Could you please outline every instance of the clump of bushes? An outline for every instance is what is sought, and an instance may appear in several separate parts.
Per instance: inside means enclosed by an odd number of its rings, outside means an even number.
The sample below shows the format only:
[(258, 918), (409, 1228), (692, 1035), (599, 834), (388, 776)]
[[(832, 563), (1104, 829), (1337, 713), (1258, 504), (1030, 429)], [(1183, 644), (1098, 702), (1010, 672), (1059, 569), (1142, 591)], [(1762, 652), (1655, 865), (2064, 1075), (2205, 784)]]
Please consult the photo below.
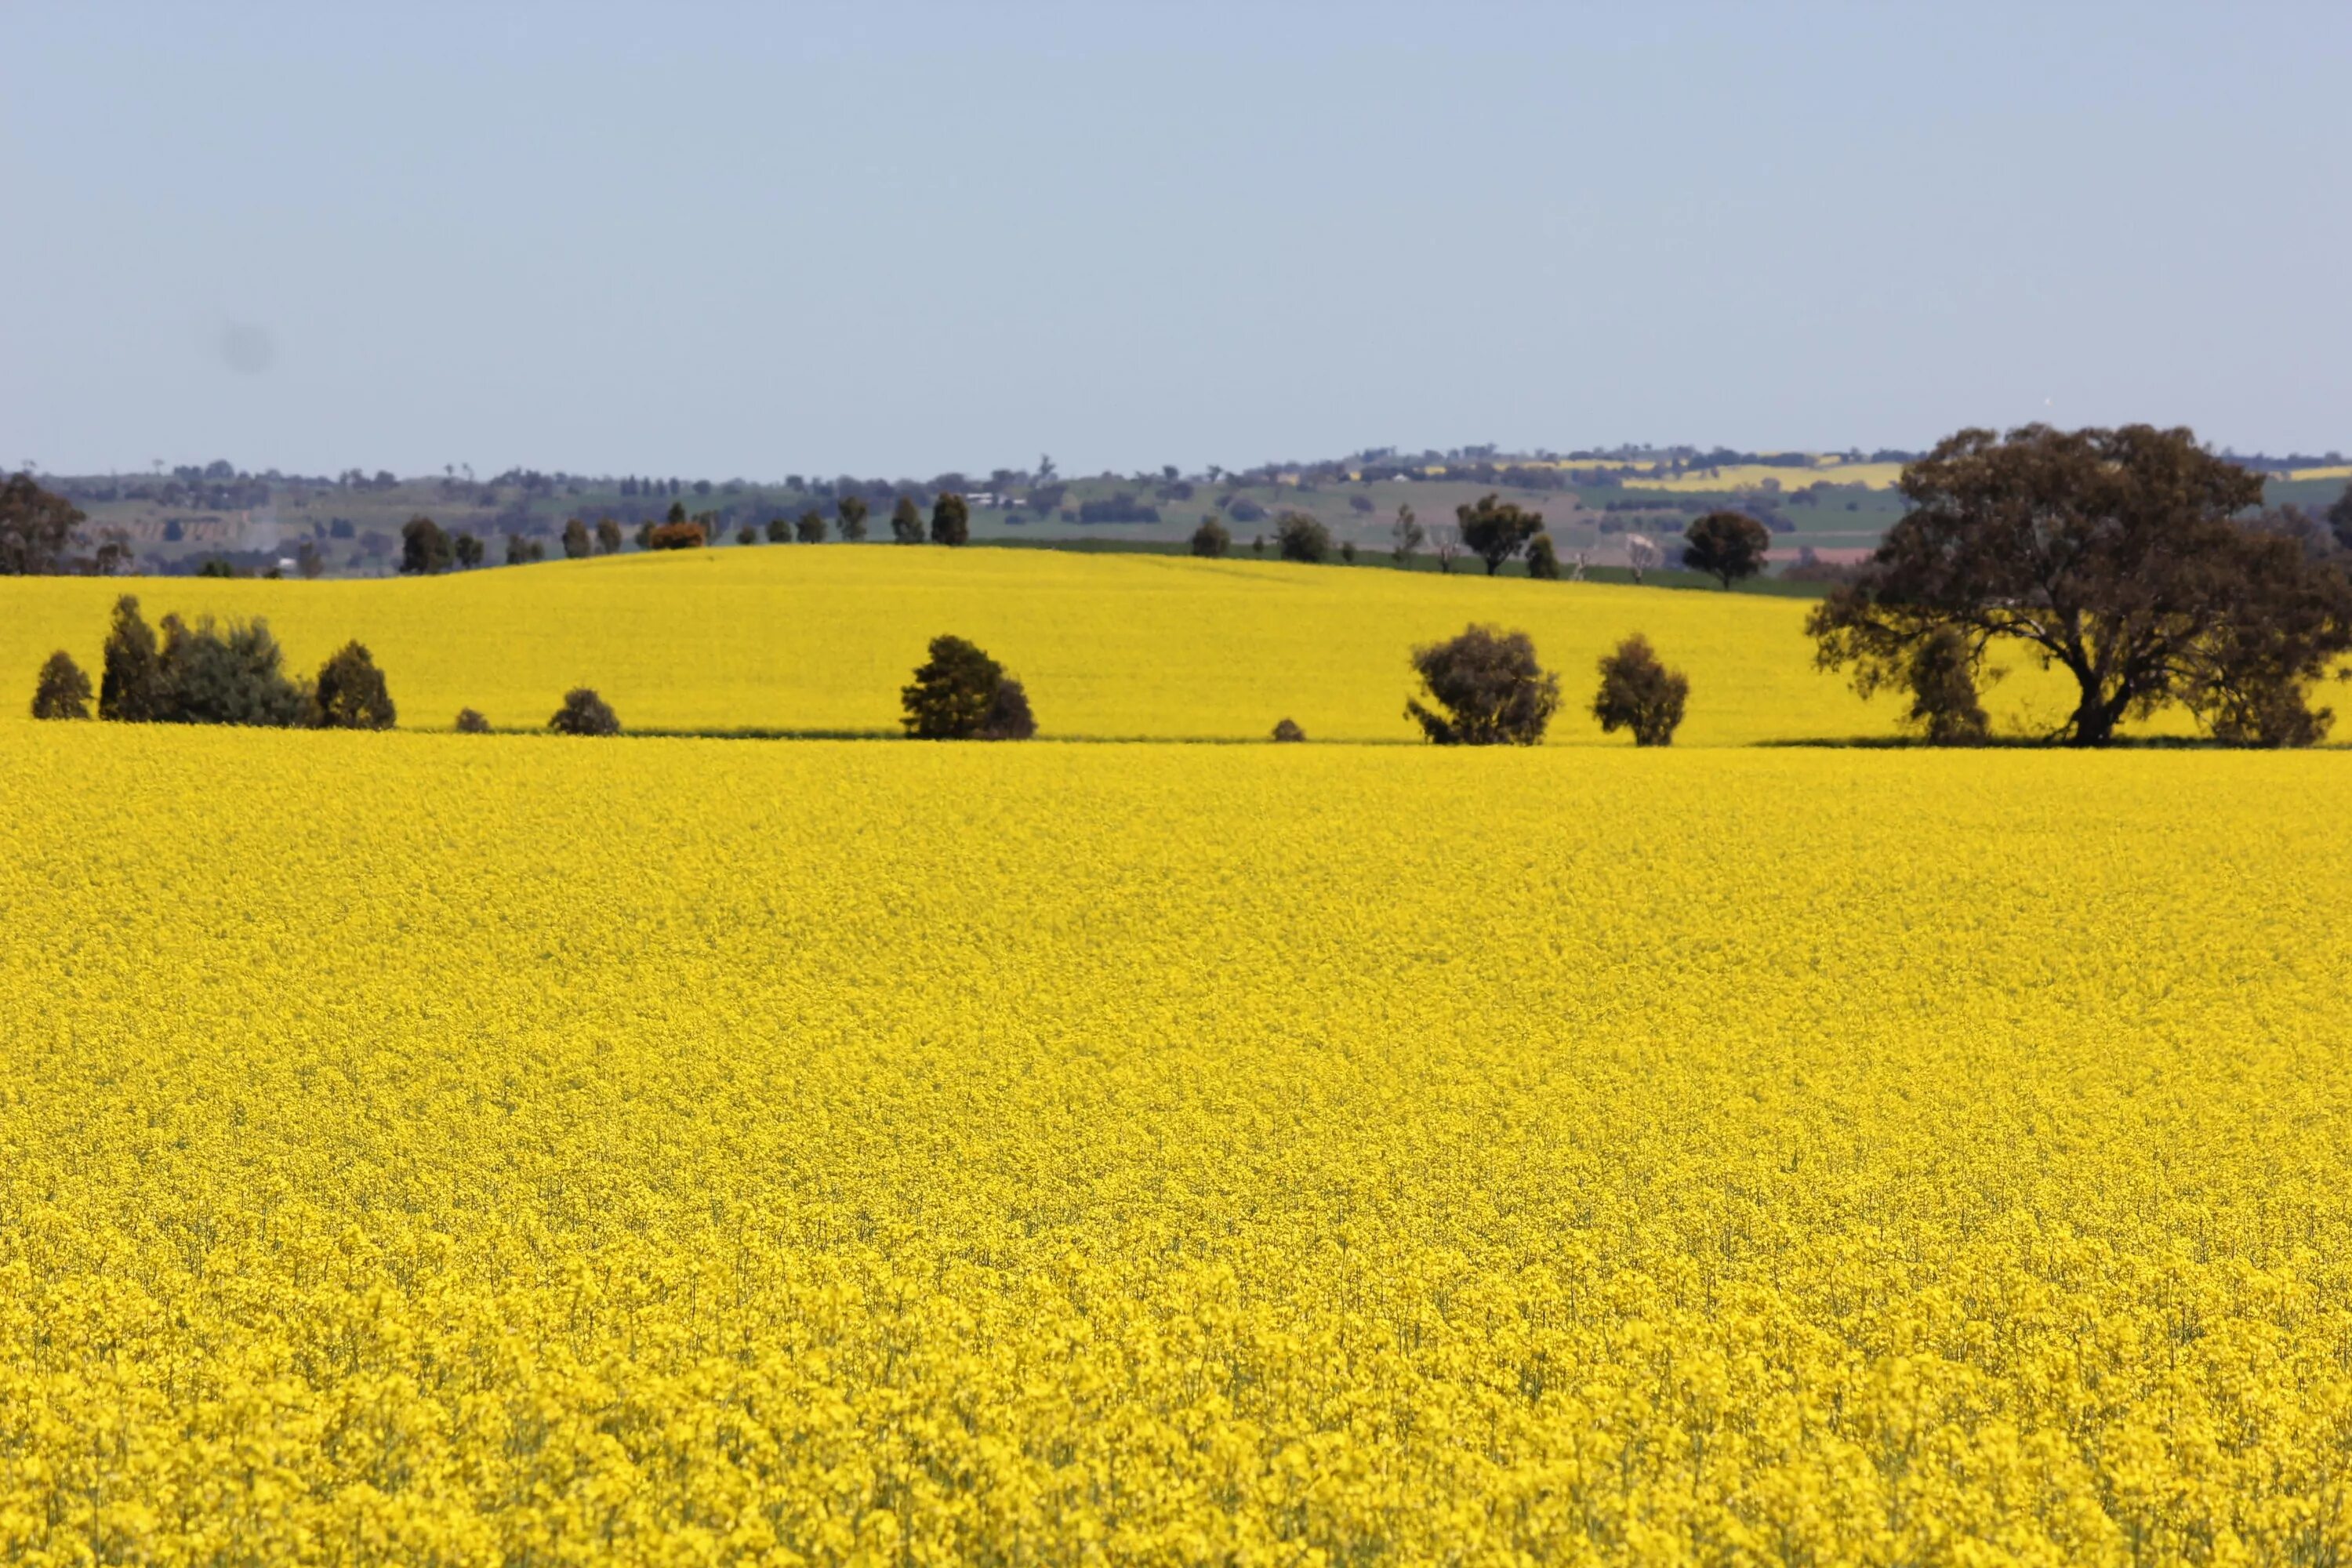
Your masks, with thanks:
[(1473, 624), (1456, 637), (1415, 648), (1411, 658), (1430, 701), (1408, 700), (1406, 711), (1437, 744), (1538, 744), (1559, 702), (1559, 679), (1540, 667), (1528, 634)]
[(549, 721), (549, 729), (560, 734), (584, 736), (610, 736), (621, 733), (621, 725), (614, 711), (594, 689), (583, 687), (573, 689), (566, 693), (559, 709)]
[(1601, 682), (1591, 710), (1606, 734), (1630, 728), (1637, 746), (1667, 746), (1683, 718), (1689, 688), (1686, 677), (1662, 665), (1645, 637), (1635, 633), (1599, 661)]
[[(324, 662), (315, 681), (289, 678), (283, 668), (283, 652), (263, 619), (218, 626), (207, 616), (190, 625), (173, 615), (163, 618), (161, 642), (144, 621), (137, 597), (125, 595), (117, 601), (104, 649), (97, 716), (109, 721), (226, 724), (273, 727), (385, 729), (394, 723), (395, 710), (383, 674), (363, 645), (352, 641)], [(37, 718), (86, 717), (89, 683), (62, 651), (45, 664), (35, 692)]]
[(1213, 516), (1204, 516), (1191, 538), (1191, 553), (1197, 557), (1214, 559), (1225, 557), (1233, 547), (1230, 531)]
[(462, 708), (456, 717), (454, 727), (457, 732), (470, 734), (488, 733), (490, 730), (489, 722), (482, 713), (471, 708)]
[(1303, 729), (1290, 718), (1285, 717), (1278, 721), (1272, 731), (1271, 739), (1279, 743), (1303, 743), (1307, 738)]
[(1037, 729), (1022, 684), (976, 645), (956, 636), (940, 636), (929, 643), (929, 660), (915, 670), (913, 682), (902, 689), (903, 724), (910, 737), (919, 739), (1022, 740), (1032, 737)]

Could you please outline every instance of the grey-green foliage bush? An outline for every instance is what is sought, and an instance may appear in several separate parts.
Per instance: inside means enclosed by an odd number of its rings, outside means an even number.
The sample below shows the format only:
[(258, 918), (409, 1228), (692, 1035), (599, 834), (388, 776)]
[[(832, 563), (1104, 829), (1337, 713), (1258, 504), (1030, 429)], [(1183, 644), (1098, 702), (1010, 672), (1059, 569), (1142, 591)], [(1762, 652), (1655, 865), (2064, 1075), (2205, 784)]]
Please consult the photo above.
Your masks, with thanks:
[(293, 727), (306, 723), (311, 710), (311, 694), (284, 674), (282, 651), (264, 620), (233, 621), (220, 627), (207, 616), (192, 626), (172, 615), (162, 622), (163, 636), (160, 659), (161, 698), (152, 717), (160, 722), (230, 724), (267, 727)]

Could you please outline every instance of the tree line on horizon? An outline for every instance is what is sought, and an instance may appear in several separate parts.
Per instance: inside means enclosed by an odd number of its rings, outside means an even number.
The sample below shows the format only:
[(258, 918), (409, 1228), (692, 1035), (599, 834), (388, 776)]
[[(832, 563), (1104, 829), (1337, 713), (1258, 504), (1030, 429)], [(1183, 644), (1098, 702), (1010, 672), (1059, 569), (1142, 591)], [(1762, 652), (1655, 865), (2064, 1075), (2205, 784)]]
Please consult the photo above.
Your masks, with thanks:
[[(1862, 696), (1899, 689), (1912, 699), (1906, 717), (1931, 743), (1978, 743), (1990, 737), (1979, 691), (2000, 674), (1994, 653), (2011, 647), (2074, 679), (2078, 700), (2050, 738), (2085, 747), (2109, 743), (2122, 722), (2178, 703), (2220, 742), (2297, 747), (2326, 738), (2335, 715), (2311, 696), (2352, 649), (2352, 486), (2321, 520), (2290, 507), (2263, 510), (2262, 477), (2198, 444), (2191, 431), (2139, 426), (2064, 432), (2037, 424), (2009, 432), (1962, 430), (1905, 468), (1899, 486), (1909, 508), (1869, 560), (1844, 574), (1806, 620), (1820, 668), (1845, 673)], [(1399, 518), (1397, 560), (1433, 542), (1444, 571), (1465, 549), (1493, 574), (1524, 555), (1532, 577), (1557, 578), (1560, 564), (1538, 513), (1491, 494), (1458, 508), (1451, 537), (1432, 542), (1406, 508)], [(0, 488), (0, 574), (60, 569), (81, 513), (18, 474)], [(1727, 510), (1701, 517), (1686, 531), (1682, 562), (1729, 586), (1760, 570), (1770, 535), (1758, 521)], [(197, 671), (273, 663), (265, 628), (185, 627), (172, 620), (164, 641), (191, 693), (208, 689)], [(481, 543), (418, 516), (403, 531), (402, 571), (428, 574), (480, 563)], [(969, 507), (961, 495), (941, 491), (926, 518), (903, 496), (889, 519), (896, 542), (960, 545), (969, 542)], [(1274, 547), (1280, 559), (1308, 563), (1357, 558), (1314, 517), (1293, 511), (1276, 521)], [(697, 548), (710, 542), (710, 521), (674, 502), (665, 521), (640, 528), (642, 549)], [(566, 526), (567, 556), (617, 552), (617, 523)], [(771, 521), (770, 541), (822, 542), (828, 521), (813, 508), (795, 522)], [(831, 527), (847, 542), (866, 537), (868, 509), (855, 495), (840, 498)], [(1210, 517), (1192, 538), (1195, 554), (1221, 558), (1232, 550), (1231, 533)], [(262, 680), (256, 712), (293, 713), (299, 705)], [(44, 690), (67, 707), (79, 671), (58, 668)]]

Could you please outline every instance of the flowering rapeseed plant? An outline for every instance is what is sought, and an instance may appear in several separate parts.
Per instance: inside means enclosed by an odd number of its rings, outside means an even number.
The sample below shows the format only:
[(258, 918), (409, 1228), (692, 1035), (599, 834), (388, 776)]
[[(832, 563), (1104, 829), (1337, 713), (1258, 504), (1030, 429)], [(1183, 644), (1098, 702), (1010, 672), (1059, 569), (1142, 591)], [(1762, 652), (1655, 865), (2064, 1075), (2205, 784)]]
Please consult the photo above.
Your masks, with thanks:
[(2351, 923), (2337, 848), (2346, 793), (2332, 755), (1535, 752), (1323, 747), (937, 747), (187, 731), (26, 722), (0, 728), (0, 1561), (184, 1563), (2330, 1562), (2352, 1549)]

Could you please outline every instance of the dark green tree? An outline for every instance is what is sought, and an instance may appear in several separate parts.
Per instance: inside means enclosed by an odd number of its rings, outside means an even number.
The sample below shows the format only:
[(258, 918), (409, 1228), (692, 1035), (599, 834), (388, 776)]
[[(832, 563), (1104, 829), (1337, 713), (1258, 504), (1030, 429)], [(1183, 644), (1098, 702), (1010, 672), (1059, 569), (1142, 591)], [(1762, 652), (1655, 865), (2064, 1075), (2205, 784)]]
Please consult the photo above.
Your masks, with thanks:
[(773, 543), (782, 543), (791, 542), (793, 539), (793, 526), (789, 520), (781, 515), (771, 518), (765, 528), (765, 535), (768, 542)]
[(1276, 544), (1280, 559), (1305, 563), (1324, 563), (1334, 552), (1332, 539), (1326, 526), (1310, 514), (1290, 510), (1280, 514), (1276, 522)]
[(54, 651), (39, 670), (30, 712), (35, 720), (86, 720), (90, 717), (89, 705), (92, 694), (89, 679), (66, 651)]
[(1696, 520), (1685, 530), (1682, 563), (1686, 568), (1717, 577), (1727, 592), (1733, 582), (1753, 576), (1762, 570), (1770, 544), (1771, 533), (1762, 522), (1736, 511), (1716, 510)]
[(1415, 647), (1411, 659), (1432, 705), (1411, 699), (1405, 710), (1437, 744), (1537, 744), (1559, 704), (1558, 679), (1541, 668), (1527, 633), (1473, 624), (1453, 639)]
[(1271, 739), (1279, 743), (1303, 743), (1307, 738), (1302, 728), (1288, 717), (1279, 720), (1272, 731)]
[(159, 717), (164, 693), (158, 640), (141, 615), (139, 599), (128, 594), (118, 598), (103, 654), (99, 713), (101, 720), (134, 722), (155, 721)]
[(589, 530), (583, 520), (575, 517), (567, 521), (562, 532), (562, 547), (566, 558), (574, 560), (585, 558), (594, 551), (594, 545)]
[(598, 554), (612, 554), (620, 552), (624, 541), (624, 530), (614, 519), (606, 518), (599, 521), (595, 529), (596, 550)]
[(1517, 555), (1543, 528), (1543, 514), (1524, 510), (1516, 503), (1500, 502), (1496, 494), (1489, 493), (1475, 503), (1458, 506), (1455, 510), (1461, 542), (1486, 563), (1488, 575), (1496, 574), (1502, 563)]
[(811, 508), (803, 512), (794, 526), (799, 541), (803, 543), (824, 542), (827, 528), (827, 522), (817, 510)]
[(404, 525), (401, 531), (402, 545), (399, 570), (404, 574), (431, 574), (448, 570), (452, 563), (453, 551), (448, 535), (430, 518), (417, 515)]
[(65, 570), (68, 552), (79, 540), (79, 528), (87, 516), (70, 502), (37, 484), (28, 472), (19, 472), (0, 482), (0, 575), (49, 574)]
[(458, 569), (472, 569), (481, 566), (485, 558), (485, 548), (482, 542), (469, 531), (457, 531), (449, 537), (450, 554), (455, 564)]
[[(903, 726), (916, 739), (1027, 738), (1034, 730), (1024, 694), (994, 659), (967, 639), (944, 635), (930, 640), (928, 661), (915, 670), (912, 683), (902, 689)], [(1000, 695), (1007, 685), (1014, 689), (1011, 696)]]
[(1904, 682), (1919, 645), (1946, 626), (1959, 631), (1980, 658), (1992, 642), (2020, 642), (2045, 664), (2063, 668), (2077, 685), (2075, 707), (2055, 735), (2081, 747), (2108, 743), (2121, 721), (2181, 700), (2221, 727), (2237, 728), (2230, 714), (2267, 713), (2263, 731), (2284, 736), (2311, 732), (2286, 711), (2303, 705), (2302, 690), (2352, 647), (2352, 583), (2290, 537), (2242, 529), (2232, 519), (2260, 504), (2261, 478), (2200, 447), (2190, 431), (2138, 426), (2066, 432), (2032, 425), (2002, 437), (1985, 430), (1963, 430), (1905, 469), (1899, 487), (1910, 506), (1853, 583), (1835, 587), (1806, 622), (1822, 668), (1849, 669), (1861, 694)]
[(1538, 532), (1528, 545), (1526, 552), (1528, 576), (1540, 580), (1557, 580), (1560, 574), (1559, 559), (1549, 532)]
[(930, 538), (932, 542), (950, 546), (961, 546), (968, 542), (970, 536), (970, 508), (965, 497), (952, 491), (943, 491), (936, 498), (930, 520)]
[(908, 544), (919, 544), (926, 542), (926, 531), (920, 511), (911, 496), (900, 495), (894, 505), (890, 520), (893, 542)]
[(1664, 667), (1645, 637), (1637, 633), (1622, 640), (1614, 651), (1599, 660), (1601, 682), (1591, 710), (1605, 733), (1630, 728), (1638, 747), (1668, 746), (1682, 720), (1690, 685), (1683, 673)]
[(1229, 531), (1213, 516), (1204, 516), (1191, 538), (1191, 552), (1194, 556), (1215, 559), (1226, 556), (1231, 550), (1232, 541)]
[(486, 716), (469, 707), (461, 709), (456, 717), (454, 727), (457, 731), (462, 733), (488, 733), (491, 730)]
[(621, 733), (621, 725), (613, 709), (592, 689), (575, 688), (566, 693), (559, 709), (549, 721), (549, 729), (560, 734), (584, 736), (612, 736)]
[(397, 714), (384, 678), (366, 647), (354, 639), (329, 658), (320, 669), (313, 693), (317, 724), (323, 728), (382, 730), (393, 728)]

